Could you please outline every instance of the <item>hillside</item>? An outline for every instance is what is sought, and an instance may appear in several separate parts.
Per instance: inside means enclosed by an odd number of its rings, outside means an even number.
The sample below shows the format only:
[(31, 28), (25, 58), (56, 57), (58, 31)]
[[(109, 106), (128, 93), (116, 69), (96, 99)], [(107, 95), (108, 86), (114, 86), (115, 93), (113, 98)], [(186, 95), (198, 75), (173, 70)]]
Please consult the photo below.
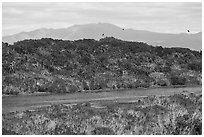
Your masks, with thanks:
[(172, 48), (154, 47), (145, 43), (139, 42), (132, 42), (124, 41), (110, 37), (106, 37), (100, 40), (86, 39), (73, 41), (55, 40), (49, 38), (45, 38), (37, 40), (26, 40), (17, 42), (12, 45), (5, 43), (2, 44), (2, 61), (3, 86), (2, 88), (3, 94), (18, 94), (40, 92), (63, 93), (83, 92), (85, 90), (116, 89), (141, 88), (168, 86), (175, 85), (198, 85), (202, 84), (202, 77), (201, 73), (202, 69), (202, 52), (195, 51), (185, 48)]
[(145, 42), (151, 45), (167, 47), (178, 47), (189, 48), (195, 50), (201, 50), (202, 48), (202, 32), (201, 32), (194, 34), (189, 34), (185, 33), (179, 34), (159, 33), (146, 31), (142, 30), (136, 30), (123, 28), (107, 23), (99, 23), (97, 24), (92, 24), (76, 25), (66, 28), (55, 29), (51, 29), (43, 28), (28, 32), (23, 32), (9, 36), (7, 36), (3, 37), (3, 42), (11, 43), (26, 39), (35, 39), (48, 38), (59, 39), (68, 40), (89, 39), (93, 39), (98, 40), (105, 37), (114, 37), (123, 40), (132, 41), (136, 41)]

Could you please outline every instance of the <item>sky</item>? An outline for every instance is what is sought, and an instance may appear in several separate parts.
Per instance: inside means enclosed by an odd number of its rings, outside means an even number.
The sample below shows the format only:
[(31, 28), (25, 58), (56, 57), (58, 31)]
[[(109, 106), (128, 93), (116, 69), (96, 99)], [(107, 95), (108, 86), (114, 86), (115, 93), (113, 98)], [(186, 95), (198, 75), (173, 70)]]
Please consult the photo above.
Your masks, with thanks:
[(186, 33), (189, 29), (192, 33), (196, 33), (202, 31), (202, 2), (192, 3), (182, 2), (168, 3), (149, 2), (143, 3), (139, 2), (121, 3), (114, 2), (89, 3), (91, 2), (81, 3), (77, 2), (77, 3), (70, 2), (66, 3), (44, 3), (40, 2), (28, 3), (16, 3), (12, 2), (6, 3), (4, 2), (2, 5), (2, 34), (3, 36), (15, 34), (24, 31), (29, 31), (41, 28), (66, 28), (76, 24), (101, 23), (110, 23), (118, 26), (122, 28), (131, 28), (137, 30), (146, 30), (155, 32), (170, 33)]

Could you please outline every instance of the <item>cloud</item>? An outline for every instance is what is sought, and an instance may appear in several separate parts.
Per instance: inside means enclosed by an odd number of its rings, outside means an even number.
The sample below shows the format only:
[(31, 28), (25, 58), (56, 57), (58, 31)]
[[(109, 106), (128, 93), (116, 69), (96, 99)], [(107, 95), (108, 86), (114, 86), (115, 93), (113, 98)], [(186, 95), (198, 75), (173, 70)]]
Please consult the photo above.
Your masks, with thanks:
[[(45, 3), (11, 3), (3, 3), (2, 14), (3, 12), (3, 35), (12, 34), (16, 33), (20, 31), (24, 28), (26, 32), (26, 30), (35, 29), (48, 26), (54, 28), (67, 27), (74, 24), (82, 24), (89, 23), (106, 22), (115, 24), (123, 27), (136, 29), (140, 29), (152, 31), (163, 32), (173, 32), (171, 33), (187, 31), (185, 29), (190, 29), (193, 31), (201, 31), (202, 27), (202, 3), (155, 3), (137, 3), (139, 2), (131, 3), (118, 3), (114, 2), (110, 3), (89, 3), (91, 2), (83, 3)], [(17, 29), (11, 29), (15, 27)]]

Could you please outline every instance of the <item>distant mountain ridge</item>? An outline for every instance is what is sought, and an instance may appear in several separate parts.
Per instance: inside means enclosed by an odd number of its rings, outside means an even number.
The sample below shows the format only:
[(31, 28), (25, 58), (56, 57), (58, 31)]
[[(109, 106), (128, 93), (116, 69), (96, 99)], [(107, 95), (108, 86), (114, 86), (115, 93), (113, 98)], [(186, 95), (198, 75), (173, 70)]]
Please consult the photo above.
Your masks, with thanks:
[(112, 24), (106, 23), (99, 23), (97, 24), (73, 25), (73, 26), (66, 28), (55, 29), (51, 29), (43, 28), (28, 32), (23, 32), (8, 36), (6, 36), (2, 38), (3, 42), (14, 43), (14, 42), (26, 39), (32, 39), (51, 38), (56, 39), (71, 40), (84, 39), (82, 38), (90, 39), (94, 39), (98, 40), (104, 37), (113, 37), (129, 41), (138, 41), (145, 42), (151, 45), (154, 45), (166, 47), (176, 47), (189, 48), (195, 50), (201, 50), (202, 48), (202, 32), (201, 32), (194, 34), (181, 33), (179, 34), (159, 33), (141, 30), (137, 30), (121, 28)]

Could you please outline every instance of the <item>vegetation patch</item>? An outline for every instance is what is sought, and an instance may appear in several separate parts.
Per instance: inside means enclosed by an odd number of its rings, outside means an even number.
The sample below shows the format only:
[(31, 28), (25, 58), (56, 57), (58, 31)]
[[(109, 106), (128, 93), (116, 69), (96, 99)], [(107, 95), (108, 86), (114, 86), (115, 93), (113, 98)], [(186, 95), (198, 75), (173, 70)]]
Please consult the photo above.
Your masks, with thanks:
[(124, 41), (111, 37), (107, 37), (97, 41), (92, 39), (87, 39), (71, 41), (55, 40), (48, 38), (44, 38), (37, 40), (29, 40), (19, 41), (10, 46), (8, 43), (2, 43), (2, 74), (3, 94), (13, 95), (38, 92), (65, 93), (81, 92), (88, 90), (106, 90), (119, 89), (142, 88), (167, 86), (176, 85), (202, 85), (202, 51), (195, 51), (184, 48), (170, 48), (156, 47), (140, 42), (132, 42)]
[(103, 104), (104, 108), (98, 108), (92, 107), (91, 103), (87, 102), (74, 105), (65, 105), (61, 104), (38, 108), (33, 111), (29, 110), (9, 113), (2, 115), (2, 132), (4, 135), (9, 134), (32, 135), (30, 134), (43, 135), (112, 135), (175, 135), (202, 135), (202, 94), (197, 94), (185, 92), (186, 93), (167, 96), (151, 96), (140, 99), (130, 103), (123, 103), (111, 102)]

